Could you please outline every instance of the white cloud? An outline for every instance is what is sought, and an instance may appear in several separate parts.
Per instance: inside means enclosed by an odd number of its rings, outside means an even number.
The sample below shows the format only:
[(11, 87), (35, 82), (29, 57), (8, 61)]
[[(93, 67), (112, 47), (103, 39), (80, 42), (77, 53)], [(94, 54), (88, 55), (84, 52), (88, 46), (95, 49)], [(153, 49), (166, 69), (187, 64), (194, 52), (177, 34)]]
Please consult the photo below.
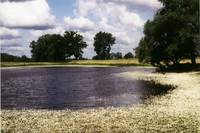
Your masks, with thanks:
[(8, 40), (4, 39), (6, 40), (0, 40), (0, 42), (1, 52), (8, 53), (14, 55), (26, 55), (30, 57), (30, 53), (29, 42), (31, 40), (28, 40), (20, 38), (15, 38)]
[(161, 7), (161, 3), (157, 0), (105, 0), (103, 1), (107, 1), (111, 2), (112, 1), (113, 2), (125, 4), (132, 5), (145, 6), (151, 8), (160, 8)]
[[(133, 48), (137, 47), (139, 41), (143, 35), (143, 26), (146, 20), (151, 18), (157, 9), (161, 7), (161, 4), (156, 0), (76, 0), (76, 5), (74, 10), (74, 14), (70, 16), (63, 16), (63, 22), (59, 22), (55, 23), (55, 17), (51, 13), (50, 8), (46, 0), (4, 0), (4, 2), (0, 2), (0, 26), (4, 27), (4, 29), (0, 31), (0, 36), (4, 38), (1, 44), (3, 50), (10, 52), (14, 52), (16, 47), (16, 54), (20, 55), (25, 53), (30, 56), (30, 51), (29, 47), (30, 41), (37, 40), (39, 36), (46, 34), (63, 34), (65, 30), (73, 30), (78, 31), (84, 36), (84, 40), (90, 45), (84, 50), (84, 57), (90, 58), (95, 55), (93, 44), (93, 39), (96, 33), (100, 31), (111, 32), (116, 38), (116, 44), (112, 47), (112, 52), (121, 52), (124, 54), (128, 52), (133, 52)], [(26, 29), (24, 30), (15, 30), (19, 28)], [(23, 38), (16, 38), (21, 36)]]
[(4, 40), (8, 39), (8, 40), (17, 38), (21, 38), (21, 36), (18, 30), (8, 29), (9, 28), (0, 27), (0, 40)]
[[(74, 12), (74, 16), (73, 18), (68, 16), (63, 18), (67, 27), (67, 29), (78, 30), (80, 31), (89, 45), (87, 49), (85, 51), (84, 56), (92, 58), (91, 57), (91, 52), (94, 55), (93, 39), (96, 33), (100, 31), (111, 32), (116, 38), (116, 43), (113, 47), (113, 51), (116, 52), (120, 51), (124, 54), (127, 52), (133, 52), (133, 48), (137, 46), (140, 39), (142, 35), (142, 32), (143, 26), (146, 20), (142, 18), (143, 17), (139, 14), (129, 9), (130, 8), (126, 5), (128, 1), (125, 0), (125, 3), (121, 4), (119, 4), (120, 0), (115, 0), (117, 1), (111, 0), (112, 1), (102, 0), (77, 0), (77, 4), (75, 9)], [(139, 4), (143, 4), (136, 0), (135, 2)]]
[(51, 28), (54, 26), (54, 22), (55, 18), (50, 12), (50, 9), (46, 0), (31, 0), (33, 1), (19, 2), (0, 2), (0, 26), (11, 28), (15, 28), (34, 29), (46, 29)]
[(68, 29), (75, 30), (79, 30), (84, 31), (91, 30), (95, 28), (94, 25), (95, 27), (94, 23), (87, 18), (83, 17), (74, 18), (68, 17), (64, 17), (64, 21)]
[(9, 47), (1, 47), (1, 52), (4, 53), (9, 53), (10, 54), (19, 56), (26, 55), (29, 57), (31, 57), (30, 53), (28, 48), (19, 46), (11, 46)]
[(76, 16), (83, 16), (83, 17), (88, 15), (88, 13), (94, 9), (98, 6), (99, 6), (97, 2), (97, 0), (89, 0), (91, 1), (85, 0), (76, 0), (76, 8), (74, 14), (75, 12)]
[(0, 46), (3, 47), (12, 47), (21, 46), (17, 43), (21, 40), (19, 39), (14, 39), (10, 40), (1, 40), (0, 42)]
[(30, 0), (0, 0), (0, 2), (19, 2), (28, 1), (32, 1)]
[(57, 25), (57, 26), (51, 29), (43, 30), (31, 30), (29, 31), (30, 35), (29, 40), (35, 40), (40, 36), (44, 35), (45, 34), (61, 34), (62, 35), (63, 34), (65, 30), (63, 26), (61, 25)]

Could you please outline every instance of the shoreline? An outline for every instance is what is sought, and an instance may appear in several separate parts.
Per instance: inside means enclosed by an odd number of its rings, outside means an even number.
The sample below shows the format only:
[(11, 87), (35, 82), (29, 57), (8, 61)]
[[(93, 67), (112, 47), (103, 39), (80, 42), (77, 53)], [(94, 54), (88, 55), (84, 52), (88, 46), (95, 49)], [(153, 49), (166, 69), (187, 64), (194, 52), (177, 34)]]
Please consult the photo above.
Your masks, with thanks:
[(98, 65), (82, 64), (79, 65), (75, 64), (68, 64), (70, 65), (66, 64), (68, 65), (33, 65), (17, 66), (12, 66), (0, 67), (1, 70), (8, 69), (18, 69), (33, 68), (63, 68), (74, 67), (87, 68), (91, 68), (93, 67), (96, 68), (94, 67), (98, 68), (102, 68), (109, 67), (107, 68), (123, 67), (129, 67), (144, 68), (156, 68), (156, 67), (149, 65)]
[(16, 67), (48, 67), (55, 67), (72, 66), (104, 66), (108, 67), (123, 66), (152, 66), (148, 64), (145, 64), (139, 63), (137, 59), (120, 59), (118, 60), (71, 60), (64, 62), (1, 62), (1, 68)]
[(147, 74), (142, 72), (127, 72), (119, 73), (115, 76), (118, 76), (131, 79), (131, 78), (150, 81), (151, 80), (164, 85), (175, 85), (177, 88), (166, 94), (162, 96), (157, 96), (152, 98), (153, 103), (145, 105), (131, 106), (125, 107), (89, 109), (75, 110), (77, 111), (69, 110), (1, 110), (2, 124), (2, 129), (5, 131), (20, 131), (35, 132), (39, 131), (48, 132), (57, 132), (61, 131), (72, 132), (85, 132), (89, 133), (94, 132), (159, 132), (200, 132), (200, 91), (199, 93), (200, 83), (199, 81), (200, 77), (200, 71), (195, 72), (175, 73), (168, 73), (164, 74), (158, 73), (151, 73)]

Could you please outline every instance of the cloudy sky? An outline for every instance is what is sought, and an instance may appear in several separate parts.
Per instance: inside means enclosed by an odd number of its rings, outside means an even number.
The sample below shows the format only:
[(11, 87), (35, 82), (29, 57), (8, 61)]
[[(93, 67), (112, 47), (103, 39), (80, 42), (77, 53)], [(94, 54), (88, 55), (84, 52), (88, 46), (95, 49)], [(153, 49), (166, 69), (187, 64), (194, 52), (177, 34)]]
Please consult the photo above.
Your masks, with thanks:
[(157, 0), (0, 0), (0, 40), (1, 52), (6, 52), (15, 55), (24, 55), (31, 56), (29, 45), (32, 40), (36, 40), (40, 36), (47, 33), (51, 34), (56, 33), (62, 34), (66, 30), (73, 30), (77, 31), (84, 36), (85, 40), (89, 45), (84, 51), (84, 57), (90, 58), (95, 55), (93, 45), (93, 39), (96, 33), (100, 31), (111, 32), (116, 38), (116, 43), (113, 47), (112, 52), (122, 52), (123, 54), (127, 52), (132, 52), (132, 49), (136, 47), (140, 39), (143, 35), (142, 32), (144, 23), (149, 19), (151, 19), (156, 10), (162, 6)]

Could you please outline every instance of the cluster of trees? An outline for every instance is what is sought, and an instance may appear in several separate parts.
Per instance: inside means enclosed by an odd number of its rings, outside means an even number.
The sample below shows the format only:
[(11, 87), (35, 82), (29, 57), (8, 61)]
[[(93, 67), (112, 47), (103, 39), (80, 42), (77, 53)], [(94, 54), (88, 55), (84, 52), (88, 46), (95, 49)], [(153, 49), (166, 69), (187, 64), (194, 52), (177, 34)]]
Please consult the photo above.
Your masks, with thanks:
[(123, 56), (122, 57), (122, 53), (121, 52), (117, 52), (115, 53), (111, 53), (110, 55), (110, 59), (123, 59), (121, 58), (127, 59), (134, 58), (134, 57), (133, 53), (129, 52)]
[(37, 41), (32, 41), (30, 45), (32, 56), (33, 60), (38, 61), (63, 61), (68, 57), (72, 56), (73, 55), (76, 59), (80, 59), (82, 57), (83, 49), (83, 48), (87, 47), (86, 41), (85, 43), (83, 40), (83, 36), (82, 36), (76, 32), (72, 31), (66, 31), (64, 34), (64, 36), (62, 36), (58, 34), (47, 34), (40, 37), (39, 38)]
[[(62, 36), (58, 34), (47, 34), (40, 37), (39, 37), (37, 41), (32, 41), (30, 44), (31, 51), (32, 55), (32, 59), (35, 61), (63, 61), (67, 58), (74, 56), (76, 60), (77, 59), (82, 59), (83, 49), (87, 47), (88, 46), (84, 40), (83, 36), (76, 32), (72, 31), (66, 31), (63, 36)], [(95, 59), (118, 59), (122, 58), (122, 53), (119, 52), (115, 53), (110, 53), (111, 49), (111, 48), (115, 43), (115, 37), (110, 33), (102, 32), (100, 32), (95, 35), (94, 40), (94, 49), (97, 55), (92, 58)], [(127, 58), (133, 58), (133, 54), (131, 53), (127, 53), (129, 54), (124, 57)]]
[(24, 55), (20, 57), (21, 56), (16, 56), (5, 53), (1, 53), (0, 55), (1, 57), (1, 61), (4, 62), (11, 62), (9, 61), (15, 62), (28, 61), (32, 60)]
[[(179, 64), (182, 59), (189, 58), (193, 64), (196, 64), (196, 58), (200, 53), (200, 39), (199, 32), (200, 34), (199, 17), (199, 0), (159, 0), (163, 5), (156, 13), (153, 19), (147, 21), (144, 27), (144, 37), (140, 40), (139, 45), (135, 50), (136, 58), (137, 56), (140, 62), (146, 62), (156, 66), (160, 66), (164, 65), (168, 66), (172, 63), (175, 65)], [(30, 45), (32, 56), (33, 61), (63, 61), (67, 58), (73, 56), (77, 59), (82, 59), (83, 49), (88, 46), (84, 40), (83, 36), (76, 32), (72, 31), (66, 31), (64, 35), (54, 34), (47, 34), (39, 37), (37, 41), (32, 41)], [(100, 32), (95, 35), (94, 40), (94, 50), (97, 54), (92, 59), (118, 59), (123, 58), (120, 52), (114, 53), (110, 53), (112, 47), (115, 43), (115, 37), (110, 33), (104, 32)], [(124, 58), (132, 58), (134, 57), (132, 53), (127, 53)]]
[(163, 7), (157, 11), (155, 15), (153, 20), (147, 21), (144, 27), (144, 36), (141, 40), (138, 47), (136, 49), (136, 55), (139, 59), (140, 62), (149, 62), (156, 66), (162, 66), (163, 63), (168, 66), (172, 61), (175, 66), (180, 63), (181, 59), (190, 58), (192, 63), (196, 64), (195, 58), (199, 55), (200, 48), (199, 29), (199, 19), (198, 14), (199, 5), (198, 0), (159, 0), (163, 5)]

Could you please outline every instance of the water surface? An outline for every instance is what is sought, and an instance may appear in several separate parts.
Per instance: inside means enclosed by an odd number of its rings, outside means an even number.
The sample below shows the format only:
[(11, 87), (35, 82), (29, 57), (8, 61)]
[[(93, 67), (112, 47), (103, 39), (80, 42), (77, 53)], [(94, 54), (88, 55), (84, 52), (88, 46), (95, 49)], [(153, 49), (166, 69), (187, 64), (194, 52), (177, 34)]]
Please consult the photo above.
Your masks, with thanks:
[(93, 67), (92, 68), (72, 67), (68, 67), (64, 68), (34, 68), (12, 69), (2, 69), (1, 72), (2, 79), (1, 86), (1, 105), (2, 109), (64, 109), (68, 108), (71, 109), (75, 109), (97, 107), (120, 106), (125, 106), (135, 104), (142, 104), (147, 96), (151, 95), (151, 91), (152, 86), (143, 81), (141, 81), (130, 79), (126, 79), (115, 76), (116, 73), (131, 71), (144, 71), (147, 73), (153, 71), (153, 68), (120, 67), (97, 68)]

